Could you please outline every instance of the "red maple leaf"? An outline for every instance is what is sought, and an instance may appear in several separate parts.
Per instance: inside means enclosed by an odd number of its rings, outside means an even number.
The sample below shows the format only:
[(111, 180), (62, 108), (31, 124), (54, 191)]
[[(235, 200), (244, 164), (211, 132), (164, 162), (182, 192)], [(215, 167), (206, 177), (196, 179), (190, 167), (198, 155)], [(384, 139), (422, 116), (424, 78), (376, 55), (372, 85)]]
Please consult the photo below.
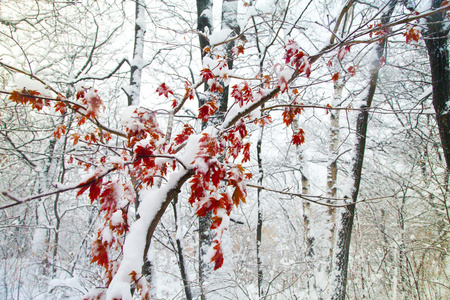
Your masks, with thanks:
[(244, 163), (250, 161), (250, 145), (251, 145), (250, 143), (246, 143), (244, 146), (244, 148), (243, 153), (244, 157), (242, 161)]
[(117, 204), (119, 200), (119, 195), (117, 189), (117, 182), (108, 182), (105, 187), (102, 193), (101, 192), (99, 203), (100, 201), (101, 206), (100, 210), (102, 211), (106, 211), (109, 216), (114, 212), (117, 210)]
[(246, 197), (246, 193), (241, 189), (239, 185), (236, 185), (236, 187), (233, 193), (232, 198), (233, 204), (237, 207), (238, 207), (240, 202), (242, 201), (244, 203), (246, 202), (245, 195)]
[(239, 54), (244, 54), (244, 47), (243, 45), (239, 45), (237, 46), (232, 48), (232, 50), (231, 50), (234, 55), (239, 56)]
[(216, 80), (214, 80), (210, 85), (210, 91), (213, 92), (221, 93), (223, 92), (223, 88), (221, 84)]
[(293, 121), (294, 120), (296, 115), (301, 113), (302, 109), (303, 108), (295, 107), (286, 107), (282, 114), (283, 120), (283, 122), (287, 125), (285, 126), (290, 126), (290, 125)]
[(162, 83), (156, 90), (156, 91), (158, 94), (159, 95), (164, 95), (167, 99), (169, 95), (170, 94), (174, 94), (172, 90), (164, 83)]
[[(81, 94), (85, 97), (84, 98), (80, 98), (83, 103), (87, 105), (86, 119), (87, 118), (94, 118), (98, 117), (100, 113), (100, 109), (104, 106), (102, 101), (97, 93), (98, 92), (96, 89), (90, 88)], [(78, 95), (77, 93), (77, 97), (78, 99)]]
[(54, 106), (54, 107), (55, 112), (59, 112), (63, 115), (66, 110), (66, 104), (62, 101), (57, 101)]
[(185, 124), (183, 129), (181, 133), (174, 138), (174, 141), (177, 146), (187, 140), (192, 133), (194, 133), (194, 130), (189, 124)]
[(204, 68), (204, 69), (200, 71), (200, 74), (205, 82), (206, 82), (210, 79), (214, 78), (215, 77), (211, 70), (208, 68)]
[(304, 132), (303, 129), (300, 128), (298, 132), (297, 133), (293, 135), (292, 140), (293, 145), (298, 146), (299, 146), (305, 142)]
[(98, 265), (102, 266), (106, 269), (107, 269), (109, 265), (108, 248), (102, 242), (99, 238), (93, 242), (92, 249), (92, 253), (93, 259), (92, 257), (91, 263), (92, 263), (96, 262)]
[(234, 85), (232, 88), (231, 96), (235, 98), (235, 103), (236, 103), (241, 107), (243, 106), (244, 102), (243, 96), (241, 91), (238, 86), (239, 85)]
[(215, 229), (219, 228), (221, 224), (223, 219), (219, 217), (215, 216), (214, 216), (210, 219), (212, 219), (212, 223), (210, 227), (210, 229)]
[(216, 270), (222, 267), (224, 259), (223, 254), (222, 247), (221, 249), (221, 244), (218, 240), (214, 240), (214, 244), (215, 242), (216, 244), (213, 248), (215, 251), (215, 253), (211, 259), (211, 262), (214, 262), (214, 270)]
[(101, 191), (103, 178), (99, 178), (99, 179), (90, 184), (89, 193), (89, 197), (91, 200), (91, 205), (93, 201), (99, 197)]
[(412, 41), (418, 42), (420, 38), (420, 31), (416, 29), (412, 26), (407, 26), (406, 31), (403, 35), (406, 37), (406, 43), (408, 43)]
[(217, 103), (213, 100), (206, 103), (199, 108), (199, 113), (198, 118), (202, 119), (203, 122), (207, 122), (210, 116), (214, 115), (214, 114), (218, 109)]
[(335, 82), (337, 82), (339, 78), (339, 72), (336, 73), (332, 76), (332, 80)]

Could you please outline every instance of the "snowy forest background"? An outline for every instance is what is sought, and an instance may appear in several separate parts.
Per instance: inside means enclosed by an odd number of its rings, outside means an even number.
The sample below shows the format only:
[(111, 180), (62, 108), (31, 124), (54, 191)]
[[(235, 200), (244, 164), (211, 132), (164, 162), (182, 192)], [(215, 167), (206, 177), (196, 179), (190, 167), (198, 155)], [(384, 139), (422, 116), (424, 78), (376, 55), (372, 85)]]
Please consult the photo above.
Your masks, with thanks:
[[(448, 117), (450, 94), (448, 43), (448, 1), (261, 0), (251, 1), (225, 0), (82, 0), (76, 1), (0, 0), (0, 298), (5, 299), (273, 299), (450, 299), (450, 285), (448, 172), (450, 161), (450, 121)], [(204, 183), (207, 195), (192, 186), (210, 168), (221, 182)], [(202, 148), (202, 132), (209, 135), (220, 151)], [(212, 198), (227, 194), (230, 201), (218, 208)]]

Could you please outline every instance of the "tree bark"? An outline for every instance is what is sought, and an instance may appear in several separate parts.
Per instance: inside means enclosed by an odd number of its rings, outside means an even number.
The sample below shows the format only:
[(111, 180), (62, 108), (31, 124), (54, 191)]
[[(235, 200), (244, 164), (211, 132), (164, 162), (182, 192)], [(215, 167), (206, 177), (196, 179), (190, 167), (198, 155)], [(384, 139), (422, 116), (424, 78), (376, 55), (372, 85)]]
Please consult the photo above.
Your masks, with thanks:
[[(427, 29), (423, 34), (429, 58), (431, 73), (433, 96), (433, 104), (436, 114), (436, 120), (438, 125), (440, 137), (448, 173), (450, 169), (450, 119), (448, 102), (450, 99), (450, 74), (449, 65), (448, 36), (449, 30), (444, 27), (445, 12), (439, 12), (427, 18)], [(444, 1), (434, 0), (432, 3), (432, 8), (439, 8)]]
[[(205, 217), (199, 217), (199, 280), (202, 300), (206, 299), (203, 283), (207, 274), (212, 271), (209, 262), (204, 261), (204, 257), (211, 246), (214, 237), (210, 228), (212, 212), (208, 212)], [(199, 34), (199, 41), (203, 59), (205, 53), (203, 51), (205, 47), (210, 46), (209, 42), (204, 35), (213, 31), (212, 22), (212, 4), (211, 0), (197, 0), (198, 31), (204, 34)], [(237, 0), (224, 0), (222, 10), (222, 28), (230, 28), (234, 34), (239, 34), (239, 28), (237, 20)], [(211, 124), (220, 124), (228, 108), (228, 104), (229, 86), (222, 83), (223, 91), (217, 95), (217, 100), (219, 108), (216, 114), (216, 118), (211, 120), (207, 123), (202, 123), (202, 129)], [(233, 63), (233, 58), (231, 50), (234, 46), (234, 42), (226, 43), (225, 50), (228, 69), (232, 69)], [(209, 99), (201, 97), (199, 100), (199, 107), (206, 103)], [(209, 89), (205, 83), (205, 91)]]
[[(212, 237), (210, 228), (211, 224), (211, 213), (209, 212), (203, 217), (199, 217), (198, 223), (199, 245), (198, 258), (199, 266), (198, 264), (200, 295), (200, 299), (205, 300), (204, 282), (208, 272), (211, 272), (211, 269), (203, 259), (212, 243)], [(212, 23), (212, 0), (197, 0), (197, 29), (199, 32), (199, 42), (202, 60), (205, 54), (204, 49), (210, 45), (207, 36), (213, 30)], [(198, 102), (199, 107), (205, 104), (207, 101), (206, 97), (200, 96), (199, 95)], [(201, 127), (206, 128), (206, 122)], [(205, 83), (205, 90), (209, 89), (208, 88)]]
[[(261, 198), (262, 189), (258, 187), (257, 194), (257, 206), (258, 212), (257, 217), (256, 240), (257, 267), (257, 274), (258, 296), (261, 300), (264, 294), (263, 287), (263, 272), (262, 267), (263, 263), (262, 258), (262, 233), (263, 219), (262, 196)], [(260, 128), (260, 135), (258, 139), (257, 146), (257, 159), (259, 176), (258, 179), (258, 185), (262, 187), (264, 177), (264, 173), (262, 161), (262, 141), (264, 128), (262, 125)]]
[[(372, 63), (368, 93), (366, 97), (362, 102), (357, 119), (355, 154), (352, 163), (352, 168), (353, 186), (350, 195), (345, 195), (346, 198), (350, 198), (351, 202), (341, 213), (340, 228), (337, 234), (337, 249), (335, 259), (335, 270), (336, 276), (334, 284), (334, 292), (331, 299), (338, 300), (345, 300), (346, 292), (347, 277), (350, 246), (355, 210), (360, 186), (365, 148), (368, 123), (369, 112), (377, 85), (380, 66), (380, 60), (383, 54), (384, 48), (387, 42), (385, 38), (375, 46), (376, 55)], [(387, 6), (387, 10), (382, 17), (381, 24), (387, 24), (390, 20), (391, 16), (398, 1), (396, 0), (390, 0)]]
[(133, 105), (138, 106), (140, 102), (140, 97), (141, 81), (142, 71), (144, 67), (144, 59), (143, 55), (144, 51), (144, 40), (146, 31), (145, 20), (145, 16), (146, 12), (145, 7), (145, 0), (135, 0), (135, 33), (134, 38), (133, 59), (131, 63), (131, 67), (130, 82), (129, 90), (127, 91), (128, 103), (129, 106)]
[(186, 299), (187, 300), (193, 300), (190, 284), (188, 277), (187, 271), (184, 254), (183, 246), (181, 241), (182, 237), (179, 236), (179, 230), (181, 230), (178, 225), (179, 220), (178, 219), (178, 210), (177, 206), (178, 200), (178, 196), (177, 194), (172, 202), (172, 206), (174, 215), (176, 232), (176, 238), (175, 236), (176, 244), (176, 251), (178, 264), (180, 271), (181, 276), (183, 283)]

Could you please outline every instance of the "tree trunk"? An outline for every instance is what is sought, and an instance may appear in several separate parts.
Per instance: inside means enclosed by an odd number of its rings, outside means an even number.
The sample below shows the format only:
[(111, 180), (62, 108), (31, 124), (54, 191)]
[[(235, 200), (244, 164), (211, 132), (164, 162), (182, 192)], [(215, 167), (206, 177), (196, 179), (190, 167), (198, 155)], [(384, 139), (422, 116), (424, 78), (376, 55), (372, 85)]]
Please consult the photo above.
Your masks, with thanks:
[(183, 283), (186, 299), (187, 300), (192, 300), (193, 298), (190, 286), (190, 282), (188, 278), (187, 269), (185, 261), (184, 252), (182, 241), (183, 237), (179, 235), (181, 228), (179, 227), (178, 210), (177, 203), (178, 205), (178, 196), (175, 196), (172, 202), (172, 206), (174, 215), (175, 223), (176, 235), (175, 239), (176, 245), (176, 251), (178, 264), (180, 271), (181, 276)]
[(145, 65), (143, 56), (144, 50), (144, 41), (146, 30), (146, 23), (145, 16), (146, 12), (145, 7), (145, 0), (135, 0), (135, 30), (133, 54), (133, 59), (131, 63), (130, 86), (127, 92), (128, 100), (128, 105), (131, 106), (131, 105), (138, 106), (140, 102), (140, 97), (141, 81), (142, 71)]
[[(205, 292), (205, 288), (203, 284), (208, 273), (212, 271), (211, 267), (207, 261), (203, 261), (205, 256), (212, 243), (214, 237), (210, 228), (211, 224), (211, 212), (209, 212), (203, 217), (199, 217), (199, 280), (202, 300), (206, 299)], [(209, 0), (197, 0), (198, 31), (204, 34), (211, 33), (213, 29), (212, 26), (212, 2)], [(222, 10), (222, 28), (230, 28), (235, 34), (239, 34), (239, 27), (237, 21), (237, 0), (224, 0)], [(219, 108), (216, 114), (216, 118), (211, 120), (207, 123), (203, 123), (201, 128), (205, 128), (211, 124), (220, 124), (224, 115), (228, 108), (228, 102), (229, 86), (222, 83), (223, 87), (223, 92), (218, 94), (217, 99)], [(234, 42), (226, 44), (225, 52), (227, 57), (228, 68), (232, 70), (233, 62), (233, 58), (231, 50), (234, 46)], [(204, 54), (203, 49), (209, 45), (209, 41), (200, 33), (199, 41), (203, 59)], [(201, 97), (199, 100), (199, 107), (206, 103), (208, 99)], [(208, 86), (205, 83), (205, 90), (208, 90)]]
[[(211, 225), (211, 213), (209, 212), (203, 217), (199, 217), (199, 248), (198, 255), (199, 266), (198, 264), (200, 295), (200, 299), (205, 300), (204, 282), (207, 275), (211, 270), (208, 264), (203, 259), (212, 243), (212, 239), (210, 227)], [(206, 35), (212, 32), (212, 0), (197, 0), (197, 30), (203, 34), (199, 34), (199, 40), (201, 55), (202, 59), (204, 56), (204, 51), (205, 47), (209, 46), (209, 41), (206, 37)], [(206, 97), (200, 96), (198, 100), (199, 107), (205, 104), (207, 101)], [(205, 90), (209, 89), (205, 84)], [(202, 127), (207, 126), (204, 123)]]
[[(341, 211), (340, 228), (337, 234), (337, 248), (334, 267), (336, 276), (334, 284), (334, 292), (331, 299), (338, 300), (345, 300), (346, 294), (347, 274), (352, 230), (356, 203), (360, 186), (365, 148), (366, 138), (368, 123), (369, 112), (377, 85), (380, 66), (380, 60), (383, 54), (384, 48), (386, 44), (386, 38), (375, 46), (376, 55), (372, 63), (368, 93), (366, 97), (361, 104), (360, 111), (357, 118), (355, 153), (352, 163), (352, 170), (351, 175), (353, 178), (353, 186), (350, 195), (345, 195), (346, 199), (350, 196), (351, 203)], [(387, 24), (390, 20), (391, 16), (398, 1), (396, 0), (390, 0), (387, 6), (387, 10), (382, 17), (381, 24)]]
[[(257, 217), (256, 240), (257, 268), (257, 274), (258, 296), (261, 300), (264, 294), (263, 287), (263, 272), (262, 267), (263, 263), (262, 258), (262, 233), (263, 219), (262, 196), (261, 198), (262, 189), (258, 187), (257, 194), (257, 205), (258, 213)], [(258, 179), (258, 185), (262, 187), (264, 177), (264, 173), (262, 161), (262, 141), (264, 128), (261, 124), (260, 131), (260, 135), (258, 139), (257, 146), (257, 159), (259, 176)]]
[[(448, 102), (450, 99), (450, 74), (449, 65), (448, 36), (449, 30), (444, 28), (446, 11), (432, 15), (427, 18), (427, 25), (426, 30), (423, 34), (429, 57), (433, 92), (433, 104), (436, 114), (436, 120), (438, 125), (441, 142), (448, 172), (450, 169), (450, 115)], [(432, 3), (432, 8), (439, 8), (444, 1), (434, 0)]]

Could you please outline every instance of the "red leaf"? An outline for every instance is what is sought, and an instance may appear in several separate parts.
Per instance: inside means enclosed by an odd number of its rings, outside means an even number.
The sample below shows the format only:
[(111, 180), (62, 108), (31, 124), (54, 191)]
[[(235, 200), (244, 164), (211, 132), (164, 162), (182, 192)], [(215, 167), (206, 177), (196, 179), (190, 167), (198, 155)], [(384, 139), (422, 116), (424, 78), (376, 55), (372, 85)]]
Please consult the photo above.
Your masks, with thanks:
[(100, 108), (104, 106), (103, 105), (102, 101), (97, 93), (97, 90), (91, 89), (89, 94), (88, 92), (87, 95), (86, 99), (88, 107), (86, 117), (92, 117), (94, 118), (98, 116), (100, 112)]
[(78, 197), (79, 196), (83, 194), (89, 187), (89, 185), (87, 185), (81, 188), (80, 189), (77, 194), (76, 196)]
[(416, 29), (412, 26), (407, 25), (406, 32), (403, 34), (406, 38), (406, 43), (408, 43), (412, 41), (418, 42), (420, 38), (420, 31)]
[(200, 73), (204, 81), (206, 82), (210, 79), (211, 79), (215, 77), (211, 70), (207, 68), (204, 68), (204, 69), (200, 71)]
[(210, 116), (214, 115), (214, 114), (218, 109), (218, 107), (215, 101), (213, 100), (211, 101), (206, 103), (199, 108), (199, 113), (198, 117), (204, 122), (207, 122)]
[(185, 124), (183, 129), (181, 133), (174, 138), (174, 141), (177, 146), (187, 140), (192, 133), (194, 133), (194, 130), (189, 124)]
[(98, 240), (95, 240), (92, 246), (92, 255), (93, 257), (91, 263), (97, 262), (96, 263), (101, 266), (102, 266), (106, 269), (108, 268), (109, 262), (108, 251), (107, 247), (103, 244), (101, 240), (97, 239)]
[(204, 55), (208, 53), (211, 53), (211, 50), (209, 46), (207, 46), (203, 49), (202, 54)]
[(280, 88), (281, 93), (284, 93), (288, 88), (288, 83), (285, 77), (284, 76), (280, 76), (278, 80), (278, 83), (277, 84)]
[(210, 229), (215, 229), (219, 228), (221, 224), (223, 219), (216, 216), (215, 216), (211, 218), (213, 221), (210, 227)]
[(296, 115), (302, 113), (300, 112), (304, 109), (297, 107), (286, 107), (283, 113), (282, 112), (283, 122), (287, 125), (285, 126), (289, 126), (295, 118)]
[(293, 145), (298, 146), (299, 146), (305, 142), (304, 133), (303, 129), (300, 128), (298, 132), (297, 133), (293, 135), (292, 141)]
[(215, 187), (218, 187), (221, 180), (224, 179), (225, 175), (225, 171), (222, 166), (217, 163), (214, 164), (210, 166), (210, 170), (212, 169), (211, 181)]
[(162, 83), (156, 90), (156, 91), (158, 94), (159, 95), (164, 95), (167, 99), (169, 95), (170, 94), (174, 94), (172, 90), (164, 83)]
[(89, 193), (89, 198), (91, 199), (91, 203), (96, 199), (99, 197), (101, 191), (102, 179), (102, 178), (99, 179), (90, 184)]
[(54, 107), (55, 112), (59, 112), (63, 115), (66, 110), (66, 106), (65, 103), (61, 101), (57, 101), (54, 106)]
[(215, 254), (214, 255), (211, 259), (211, 262), (214, 262), (214, 270), (216, 270), (222, 267), (224, 259), (222, 250), (221, 245), (219, 241), (215, 240), (216, 245), (212, 248), (215, 250)]
[(223, 92), (223, 88), (221, 84), (219, 84), (217, 80), (213, 80), (215, 81), (210, 84), (210, 91), (213, 92), (221, 93)]
[(348, 73), (352, 76), (356, 75), (356, 68), (354, 66), (350, 66), (348, 69)]
[(10, 93), (9, 99), (14, 102), (20, 104), (24, 104), (31, 103), (33, 109), (40, 110), (45, 106), (43, 105), (48, 103), (44, 103), (44, 99), (40, 99), (35, 97), (42, 95), (37, 91), (33, 90), (28, 90), (24, 89), (20, 91), (18, 91), (14, 90), (14, 91)]
[(117, 182), (109, 182), (104, 189), (100, 196), (100, 204), (102, 205), (100, 209), (102, 211), (107, 211), (110, 216), (114, 211), (118, 210), (117, 209), (117, 204), (119, 200), (119, 194), (117, 190)]
[(235, 98), (235, 102), (241, 107), (243, 106), (244, 102), (243, 96), (238, 86), (239, 85), (234, 85), (232, 88), (231, 96)]
[(339, 78), (339, 72), (336, 73), (332, 76), (332, 80), (335, 82), (337, 82)]
[(203, 197), (205, 193), (205, 189), (207, 188), (207, 184), (203, 182), (203, 176), (199, 174), (194, 174), (190, 181), (191, 185), (190, 190), (191, 188), (191, 194), (188, 201), (191, 205), (194, 204), (195, 200)]
[(238, 56), (240, 54), (244, 54), (244, 47), (243, 45), (239, 45), (235, 47), (233, 47), (231, 51), (232, 51), (234, 55)]
[(244, 148), (243, 153), (244, 157), (242, 161), (242, 163), (244, 163), (250, 161), (250, 143), (246, 143), (244, 146)]

